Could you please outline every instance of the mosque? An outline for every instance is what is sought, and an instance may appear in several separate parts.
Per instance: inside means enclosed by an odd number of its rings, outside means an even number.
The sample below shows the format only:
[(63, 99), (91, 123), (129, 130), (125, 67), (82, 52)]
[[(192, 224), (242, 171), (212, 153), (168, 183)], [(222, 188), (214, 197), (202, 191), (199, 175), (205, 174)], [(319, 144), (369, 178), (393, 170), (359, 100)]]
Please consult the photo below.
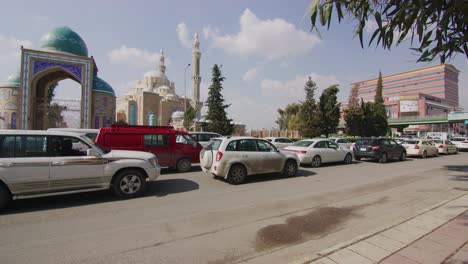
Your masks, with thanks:
[(177, 128), (182, 128), (184, 113), (185, 103), (190, 103), (197, 112), (196, 122), (202, 120), (200, 113), (202, 105), (200, 101), (200, 84), (201, 80), (200, 73), (200, 61), (201, 55), (198, 34), (195, 34), (193, 46), (192, 61), (192, 99), (181, 97), (176, 94), (175, 82), (169, 80), (166, 74), (165, 58), (163, 50), (160, 51), (160, 55), (159, 64), (156, 68), (145, 73), (142, 80), (137, 81), (135, 87), (131, 88), (129, 92), (123, 96), (117, 99), (117, 121), (122, 121), (131, 125), (148, 125), (152, 126), (157, 125), (163, 126), (167, 125), (171, 125)]

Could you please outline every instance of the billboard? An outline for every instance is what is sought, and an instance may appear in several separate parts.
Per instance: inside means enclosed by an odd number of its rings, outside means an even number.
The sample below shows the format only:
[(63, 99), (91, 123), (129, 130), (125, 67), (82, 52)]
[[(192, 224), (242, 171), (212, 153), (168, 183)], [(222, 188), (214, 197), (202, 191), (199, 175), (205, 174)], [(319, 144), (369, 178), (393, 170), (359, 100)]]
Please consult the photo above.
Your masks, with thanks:
[(418, 107), (418, 101), (416, 100), (402, 100), (404, 101), (400, 101), (400, 111), (401, 113), (408, 112), (418, 112), (419, 108)]

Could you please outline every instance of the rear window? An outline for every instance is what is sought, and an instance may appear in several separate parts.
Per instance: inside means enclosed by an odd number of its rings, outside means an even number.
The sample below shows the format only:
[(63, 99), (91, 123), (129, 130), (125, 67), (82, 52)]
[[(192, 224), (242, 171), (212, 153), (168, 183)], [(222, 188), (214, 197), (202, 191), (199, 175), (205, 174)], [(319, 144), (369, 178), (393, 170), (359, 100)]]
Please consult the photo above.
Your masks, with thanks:
[(443, 144), (445, 143), (441, 140), (434, 140), (431, 142), (438, 144)]
[(356, 144), (361, 145), (375, 145), (377, 144), (377, 140), (373, 139), (361, 139), (357, 140)]
[(415, 140), (407, 140), (405, 141), (401, 144), (406, 144), (415, 145), (419, 143), (419, 141)]
[(299, 141), (295, 142), (292, 146), (305, 147), (307, 147), (313, 144), (314, 142), (315, 141), (310, 141), (302, 140), (304, 141)]
[(465, 141), (465, 138), (452, 138), (451, 142), (452, 141)]
[(220, 145), (222, 141), (221, 139), (211, 139), (209, 143), (206, 148), (213, 150), (218, 150)]

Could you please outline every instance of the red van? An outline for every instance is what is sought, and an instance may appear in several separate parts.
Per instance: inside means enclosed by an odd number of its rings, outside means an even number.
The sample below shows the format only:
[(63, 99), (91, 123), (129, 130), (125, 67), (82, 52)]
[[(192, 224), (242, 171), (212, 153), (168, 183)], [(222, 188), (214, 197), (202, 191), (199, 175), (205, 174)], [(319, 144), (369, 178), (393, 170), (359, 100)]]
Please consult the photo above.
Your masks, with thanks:
[(180, 172), (185, 172), (190, 170), (191, 164), (199, 162), (199, 154), (202, 147), (191, 135), (184, 131), (176, 130), (171, 126), (146, 126), (124, 125), (112, 125), (114, 126), (101, 128), (96, 138), (96, 144), (106, 151), (113, 150), (134, 150), (150, 152), (156, 155), (159, 160), (160, 167), (168, 167), (175, 168)]

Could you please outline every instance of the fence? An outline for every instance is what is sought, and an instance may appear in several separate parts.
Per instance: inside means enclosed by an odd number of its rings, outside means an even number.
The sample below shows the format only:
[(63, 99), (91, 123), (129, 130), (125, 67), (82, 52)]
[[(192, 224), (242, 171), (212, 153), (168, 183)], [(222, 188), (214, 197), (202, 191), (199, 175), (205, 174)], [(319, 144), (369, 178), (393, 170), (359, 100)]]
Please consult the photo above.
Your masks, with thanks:
[(249, 129), (245, 131), (245, 135), (250, 136), (262, 138), (267, 137), (278, 137), (297, 138), (302, 138), (297, 130), (278, 130), (258, 129)]

